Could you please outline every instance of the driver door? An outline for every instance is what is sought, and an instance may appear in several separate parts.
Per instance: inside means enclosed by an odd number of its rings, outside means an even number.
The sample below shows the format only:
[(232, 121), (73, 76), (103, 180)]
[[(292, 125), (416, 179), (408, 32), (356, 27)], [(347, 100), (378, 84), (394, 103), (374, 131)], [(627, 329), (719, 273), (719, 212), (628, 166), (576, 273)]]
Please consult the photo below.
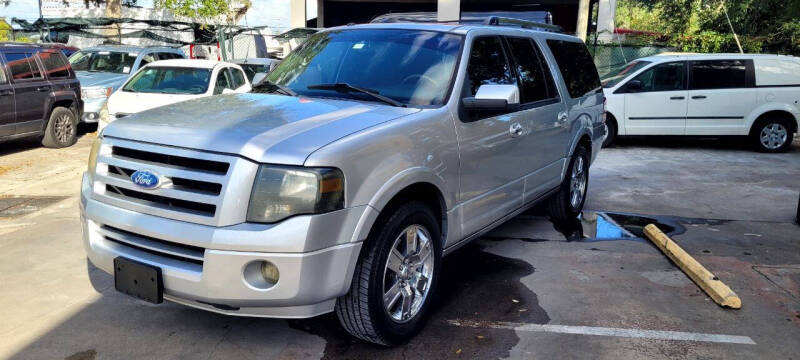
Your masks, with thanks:
[(633, 81), (639, 80), (642, 84), (642, 88), (634, 92), (625, 90), (625, 130), (628, 135), (685, 135), (688, 98), (686, 67), (685, 61), (677, 61), (656, 65), (636, 76)]
[[(485, 117), (475, 117), (460, 106), (456, 127), (461, 158), (460, 171), (460, 200), (462, 208), (461, 217), (462, 235), (467, 236), (478, 231), (507, 214), (522, 206), (524, 181), (530, 155), (525, 144), (529, 139), (530, 125), (520, 111)], [(469, 61), (463, 86), (460, 94), (461, 98), (474, 96), (481, 85), (496, 84), (516, 85), (516, 81), (507, 58), (503, 43), (499, 36), (478, 36), (472, 41)], [(512, 127), (522, 127), (520, 132), (511, 131)]]

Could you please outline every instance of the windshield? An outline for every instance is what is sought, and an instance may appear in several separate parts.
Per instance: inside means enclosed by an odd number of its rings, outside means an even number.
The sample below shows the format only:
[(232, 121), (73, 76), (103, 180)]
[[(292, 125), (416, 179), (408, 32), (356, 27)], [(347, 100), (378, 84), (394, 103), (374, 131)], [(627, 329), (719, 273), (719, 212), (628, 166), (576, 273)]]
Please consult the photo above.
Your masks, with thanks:
[(286, 87), (301, 95), (309, 96), (349, 98), (367, 101), (379, 101), (374, 97), (359, 91), (348, 91), (343, 87), (314, 87), (321, 84), (346, 84), (368, 90), (403, 104), (420, 105), (438, 105), (442, 104), (450, 88), (462, 42), (462, 36), (429, 31), (384, 29), (380, 30), (354, 29), (324, 32), (313, 35), (299, 48), (288, 55), (267, 77), (268, 82)]
[(211, 74), (211, 69), (174, 67), (147, 67), (134, 75), (128, 83), (123, 87), (123, 91), (130, 92), (154, 93), (177, 94), (202, 94), (207, 91)]
[(87, 51), (79, 51), (71, 56), (68, 60), (75, 71), (103, 72), (120, 73), (130, 73), (138, 54), (134, 53), (109, 51), (100, 51), (91, 50)]
[(601, 83), (604, 88), (609, 88), (615, 86), (623, 80), (629, 75), (634, 73), (640, 69), (651, 63), (652, 62), (646, 61), (640, 61), (636, 60), (629, 63), (622, 68), (605, 75)]

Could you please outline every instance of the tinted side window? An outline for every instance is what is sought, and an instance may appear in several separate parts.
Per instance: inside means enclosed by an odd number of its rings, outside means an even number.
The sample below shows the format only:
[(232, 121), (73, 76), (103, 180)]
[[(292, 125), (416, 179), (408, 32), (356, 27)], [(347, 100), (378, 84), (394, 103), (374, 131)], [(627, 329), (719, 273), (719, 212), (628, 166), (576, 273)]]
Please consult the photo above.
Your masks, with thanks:
[(691, 84), (691, 89), (710, 89), (733, 88), (742, 88), (747, 86), (746, 65), (745, 61), (739, 60), (715, 60), (711, 61), (695, 61), (691, 63), (691, 73), (692, 77)]
[(231, 88), (228, 77), (226, 69), (221, 69), (218, 73), (215, 83), (214, 95), (221, 94), (225, 88)]
[(521, 103), (527, 103), (551, 98), (555, 97), (553, 91), (555, 88), (548, 68), (545, 73), (546, 63), (542, 62), (541, 52), (531, 39), (525, 38), (508, 37), (507, 39), (510, 45), (510, 51), (520, 81)]
[(578, 98), (600, 87), (599, 76), (592, 58), (583, 42), (578, 42), (555, 40), (547, 40), (547, 44), (551, 51), (555, 59), (570, 96), (573, 98)]
[(69, 70), (69, 66), (67, 62), (63, 56), (60, 52), (40, 52), (39, 57), (43, 64), (48, 77), (51, 78), (64, 78), (69, 77), (70, 73)]
[(5, 53), (11, 73), (13, 79), (30, 79), (41, 78), (42, 76), (37, 63), (35, 61), (34, 53), (27, 52), (25, 53)]
[(643, 87), (641, 92), (656, 91), (665, 91), (684, 90), (685, 66), (684, 62), (675, 62), (658, 65), (651, 68), (638, 75), (635, 79), (641, 81)]
[(234, 88), (238, 88), (244, 85), (245, 84), (244, 75), (241, 70), (234, 68), (229, 68), (233, 75)]
[(514, 83), (509, 66), (504, 53), (500, 38), (496, 36), (487, 36), (485, 37), (478, 37), (474, 40), (470, 54), (470, 58), (467, 70), (468, 80), (471, 95), (475, 95), (480, 86), (486, 84), (512, 84)]

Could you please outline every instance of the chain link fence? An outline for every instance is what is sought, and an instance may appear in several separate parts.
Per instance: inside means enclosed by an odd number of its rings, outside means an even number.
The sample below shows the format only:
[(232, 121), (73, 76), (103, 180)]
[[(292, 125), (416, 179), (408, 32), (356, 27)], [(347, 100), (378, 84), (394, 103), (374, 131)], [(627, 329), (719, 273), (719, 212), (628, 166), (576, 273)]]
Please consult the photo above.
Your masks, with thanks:
[(605, 43), (603, 44), (589, 44), (588, 48), (594, 59), (599, 74), (601, 78), (608, 74), (621, 68), (631, 61), (639, 58), (656, 55), (661, 53), (675, 51), (671, 48), (655, 45), (634, 45), (618, 43)]

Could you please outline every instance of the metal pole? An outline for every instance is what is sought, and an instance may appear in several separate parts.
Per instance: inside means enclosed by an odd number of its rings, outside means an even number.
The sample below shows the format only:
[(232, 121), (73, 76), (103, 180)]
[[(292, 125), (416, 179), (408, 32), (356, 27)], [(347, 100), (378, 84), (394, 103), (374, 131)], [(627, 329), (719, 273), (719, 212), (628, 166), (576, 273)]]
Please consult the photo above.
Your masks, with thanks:
[(736, 43), (741, 54), (744, 54), (743, 50), (738, 37), (733, 27), (727, 12), (725, 3), (723, 0), (722, 4), (722, 8), (725, 15), (730, 28), (734, 36)]

